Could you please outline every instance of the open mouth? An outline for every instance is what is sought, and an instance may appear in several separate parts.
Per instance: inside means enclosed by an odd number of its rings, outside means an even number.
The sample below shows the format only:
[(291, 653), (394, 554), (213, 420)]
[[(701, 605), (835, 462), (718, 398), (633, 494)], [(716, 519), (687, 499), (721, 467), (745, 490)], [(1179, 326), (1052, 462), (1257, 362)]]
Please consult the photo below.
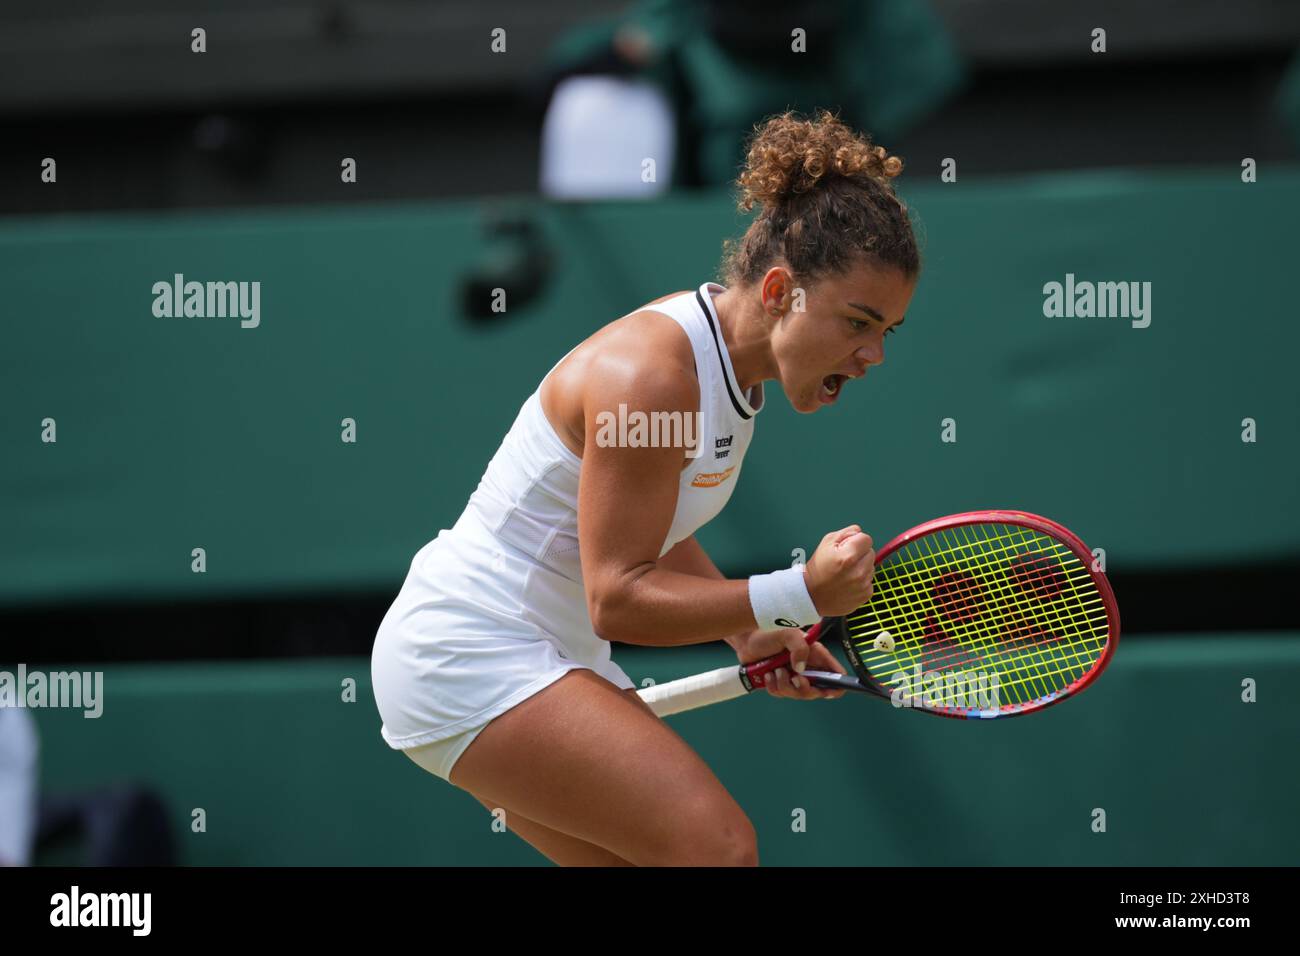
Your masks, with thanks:
[(821, 395), (822, 400), (827, 403), (831, 403), (835, 401), (842, 389), (843, 384), (847, 377), (839, 374), (833, 374), (825, 377), (822, 382)]

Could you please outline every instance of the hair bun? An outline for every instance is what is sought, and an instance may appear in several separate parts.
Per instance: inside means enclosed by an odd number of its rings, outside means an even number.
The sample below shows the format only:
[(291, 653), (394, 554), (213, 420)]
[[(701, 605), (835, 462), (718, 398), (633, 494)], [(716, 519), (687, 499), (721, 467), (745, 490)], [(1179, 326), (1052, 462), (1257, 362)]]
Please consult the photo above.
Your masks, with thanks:
[(869, 136), (853, 131), (828, 110), (822, 110), (811, 120), (790, 111), (773, 117), (756, 127), (749, 146), (745, 167), (738, 179), (741, 209), (748, 212), (756, 202), (767, 210), (774, 210), (792, 198), (836, 178), (864, 180), (870, 179), (892, 191), (891, 180), (903, 171), (901, 158), (888, 154), (884, 147), (872, 144)]

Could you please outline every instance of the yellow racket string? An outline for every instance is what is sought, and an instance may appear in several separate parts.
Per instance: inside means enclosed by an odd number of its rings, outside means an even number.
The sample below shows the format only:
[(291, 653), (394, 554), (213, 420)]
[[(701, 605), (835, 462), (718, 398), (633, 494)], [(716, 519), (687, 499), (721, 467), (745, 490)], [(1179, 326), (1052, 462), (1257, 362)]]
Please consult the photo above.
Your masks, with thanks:
[[(1101, 657), (1109, 632), (1105, 605), (1088, 570), (1071, 549), (1047, 534), (1017, 525), (982, 524), (943, 529), (910, 542), (877, 566), (872, 601), (846, 619), (853, 652), (874, 677), (885, 686), (907, 683), (919, 665), (924, 674), (946, 664), (948, 690), (934, 702), (938, 688), (932, 680), (925, 695), (935, 706), (950, 707), (964, 699), (967, 681), (951, 679), (954, 673), (970, 675), (976, 664), (983, 675), (997, 674), (999, 698), (1009, 693), (1012, 706), (1027, 704), (1061, 691), (1084, 676)], [(885, 630), (894, 638), (891, 650), (878, 650), (873, 642)]]
[[(973, 635), (977, 637), (981, 636), (985, 637), (985, 646), (989, 640), (996, 640), (998, 636), (988, 632), (988, 626), (987, 619), (982, 618), (972, 620), (969, 624), (964, 624), (957, 622), (956, 626), (952, 627), (953, 636), (961, 637), (965, 637)], [(1035, 623), (1042, 623), (1046, 622), (1055, 623), (1062, 623), (1062, 615), (1060, 610), (1053, 610), (1053, 613), (1047, 614), (1040, 614)], [(1004, 587), (990, 593), (991, 597), (1004, 596), (1008, 589)], [(932, 613), (943, 610), (932, 602), (927, 602), (928, 610)], [(897, 619), (893, 619), (888, 621), (895, 627), (901, 627), (901, 623)], [(914, 589), (910, 589), (904, 588), (904, 594), (915, 594)], [(1076, 612), (1080, 609), (1075, 609), (1073, 616), (1075, 623), (1079, 616)], [(1092, 603), (1101, 606), (1100, 596)], [(979, 624), (984, 624), (984, 629), (983, 633), (978, 630)], [(913, 618), (918, 617), (917, 613), (913, 612)], [(1080, 605), (1085, 605), (1089, 602), (1080, 602)], [(949, 624), (952, 624), (952, 619), (948, 618)], [(978, 645), (978, 649), (984, 649), (983, 646)], [(893, 611), (898, 611), (897, 607), (894, 607)]]
[[(1057, 569), (1072, 568), (1059, 581), (1070, 588), (1069, 595), (1053, 595), (1050, 601), (1042, 595), (1031, 592), (1016, 603), (1017, 610), (1027, 603), (1033, 613), (1032, 624), (1037, 627), (1059, 629), (1063, 626), (1073, 630), (1077, 638), (1065, 644), (1063, 637), (1048, 648), (1041, 642), (1034, 644), (1032, 637), (1028, 638), (1031, 653), (1013, 657), (1009, 664), (1023, 663), (1027, 666), (1013, 669), (1024, 676), (1007, 684), (1016, 692), (1024, 688), (1035, 698), (1041, 698), (1062, 688), (1082, 676), (1100, 655), (1102, 645), (1095, 643), (1096, 626), (1106, 624), (1104, 606), (1089, 574), (1073, 553), (1055, 540), (1035, 533), (1034, 547), (1022, 552), (1020, 559), (1045, 553), (1044, 543), (1050, 542), (1052, 567)], [(1085, 604), (1079, 589), (1081, 583), (1085, 592), (1095, 596), (1095, 613), (1091, 618), (1085, 611), (1081, 621), (1087, 630), (1080, 630), (1080, 612)], [(1004, 570), (1005, 587), (1015, 588), (1016, 584)], [(1065, 681), (1053, 682), (1044, 679), (1063, 674), (1069, 675)], [(1042, 568), (1041, 564), (1034, 561), (1021, 568)], [(1075, 666), (1057, 670), (1045, 669), (1062, 664)], [(1065, 618), (1062, 611), (1070, 606), (1070, 616)], [(993, 635), (982, 634), (986, 643)], [(1024, 630), (1026, 624), (1022, 621), (1019, 629)]]
[[(920, 597), (922, 602), (918, 609), (914, 599), (911, 606), (901, 610), (911, 610), (913, 619), (921, 618), (921, 612), (928, 614), (941, 613), (944, 609), (932, 600), (927, 601), (917, 588), (915, 580), (909, 578), (902, 581), (900, 589), (904, 595), (915, 598)], [(989, 588), (987, 575), (983, 581), (989, 600), (1007, 609), (1008, 602), (1004, 599), (1011, 597), (1018, 600), (1019, 596), (1014, 593), (1015, 583), (1005, 579), (999, 587)], [(1036, 617), (1036, 623), (1048, 622), (1056, 624), (1072, 620), (1077, 622), (1078, 618), (1077, 607), (1068, 619), (1061, 610), (1065, 606), (1063, 602), (1046, 613), (1042, 613), (1042, 608), (1034, 608), (1038, 613)], [(957, 636), (965, 636), (971, 633), (972, 628), (957, 621), (955, 630)], [(939, 566), (934, 569), (935, 573), (950, 573), (952, 566)], [(989, 561), (987, 555), (984, 560), (975, 562), (977, 569), (980, 564), (987, 565)], [(963, 592), (977, 598), (985, 595), (977, 595), (972, 591)], [(946, 618), (950, 625), (954, 623), (950, 615)], [(1036, 552), (1027, 550), (1021, 554), (1032, 554)], [(894, 620), (895, 626), (900, 622)], [(1013, 605), (1009, 610), (1015, 610)]]
[[(1053, 609), (1050, 614), (1038, 614), (1038, 624), (1045, 620), (1054, 624), (1061, 623), (1063, 619), (1060, 609)], [(902, 583), (901, 591), (904, 595), (916, 597), (917, 593), (914, 582), (909, 579)], [(969, 625), (959, 625), (954, 629), (956, 637), (965, 637), (971, 635), (973, 628)], [(991, 597), (1005, 597), (1010, 593), (1008, 585), (992, 590)], [(977, 624), (986, 623), (985, 633), (981, 636), (991, 639), (996, 639), (998, 635), (987, 633), (987, 619), (982, 618), (971, 623)], [(934, 602), (926, 602), (921, 609), (931, 613), (942, 609), (935, 607)], [(888, 622), (899, 628), (900, 623), (896, 617)], [(878, 599), (887, 604), (887, 597), (892, 595), (883, 595)], [(1101, 603), (1099, 595), (1093, 603), (1100, 607)], [(913, 618), (921, 617), (914, 608), (912, 614)], [(949, 569), (944, 567), (936, 570), (947, 573)], [(974, 633), (979, 637), (979, 631), (975, 629)], [(916, 663), (914, 657), (908, 663)], [(1072, 616), (1077, 622), (1077, 613)], [(913, 601), (912, 609), (917, 603)]]
[[(1017, 642), (1014, 638), (1010, 641), (1003, 641), (1001, 658), (991, 656), (987, 646), (990, 638), (996, 638), (996, 635), (980, 634), (979, 630), (967, 626), (951, 627), (952, 621), (950, 617), (945, 619), (952, 634), (944, 636), (967, 637), (975, 636), (976, 649), (985, 652), (982, 657), (975, 657), (972, 662), (983, 662), (987, 668), (991, 663), (1000, 667), (1000, 679), (1014, 686), (1016, 680), (1007, 680), (1009, 672), (1020, 671), (1023, 675), (1021, 682), (1032, 681), (1034, 685), (1033, 690), (1040, 694), (1049, 690), (1049, 686), (1044, 683), (1043, 679), (1054, 674), (1041, 647), (1029, 648), (1029, 653), (1006, 653), (1007, 648), (1015, 646)], [(913, 553), (918, 554), (925, 560), (921, 562), (914, 560), (906, 563), (912, 566), (906, 569), (915, 572), (917, 564), (924, 563), (930, 572), (930, 578), (941, 577), (950, 573), (952, 569), (952, 562), (934, 561), (936, 557), (945, 557), (946, 555), (936, 554), (933, 541), (929, 541), (922, 547), (913, 548)], [(954, 547), (952, 537), (946, 538), (947, 548), (944, 550), (950, 554), (961, 552), (969, 553), (970, 538), (968, 530), (962, 547)], [(953, 663), (952, 646), (945, 646), (941, 649), (947, 653), (945, 658), (930, 662), (930, 667), (945, 662), (951, 667)], [(993, 550), (980, 561), (973, 562), (976, 566), (989, 564), (989, 556), (994, 555), (1005, 557), (1007, 549), (1004, 545), (1003, 549)], [(931, 614), (944, 611), (933, 600), (923, 603), (921, 610), (926, 610)], [(912, 586), (904, 588), (904, 593), (914, 597), (917, 590), (914, 580), (906, 582)], [(1000, 593), (1001, 598), (1005, 598), (1010, 591), (1004, 582), (1004, 586), (993, 590)], [(905, 664), (913, 665), (917, 664), (917, 656), (913, 653), (905, 658)], [(1059, 612), (1049, 615), (1039, 615), (1039, 624), (1042, 617), (1052, 618), (1058, 623), (1061, 616)], [(1026, 535), (1022, 533), (1016, 535), (1022, 545), (1026, 540)], [(1030, 664), (1037, 665), (1032, 669), (1024, 666), (1017, 668), (1016, 664)], [(911, 616), (914, 620), (920, 616), (913, 607)], [(1055, 648), (1057, 658), (1061, 658), (1060, 647)], [(1026, 622), (1022, 618), (1019, 624), (1022, 629)], [(986, 639), (982, 642), (977, 639), (982, 636)], [(1058, 672), (1071, 672), (1063, 668)], [(1002, 537), (1006, 539), (1010, 537), (1004, 533)], [(916, 650), (905, 646), (904, 650)], [(895, 620), (893, 625), (898, 626), (899, 622)], [(1020, 700), (1024, 699), (1023, 694), (1019, 694)], [(1022, 549), (1021, 554), (1030, 553)], [(970, 566), (969, 562), (965, 566), (968, 570)], [(985, 584), (989, 584), (986, 577)], [(991, 648), (996, 651), (1000, 648)], [(1012, 686), (1013, 691), (1018, 689)]]
[[(1030, 652), (1017, 655), (1007, 653), (1007, 647), (1017, 643), (1014, 638), (1010, 641), (988, 632), (986, 627), (982, 633), (976, 628), (953, 621), (952, 617), (939, 613), (940, 620), (945, 620), (955, 638), (973, 638), (974, 647), (967, 647), (968, 652), (980, 652), (974, 661), (986, 667), (995, 666), (999, 668), (999, 678), (1018, 696), (1018, 703), (1026, 699), (1021, 690), (1026, 688), (1033, 700), (1058, 688), (1042, 680), (1053, 672), (1043, 669), (1044, 659), (1042, 646), (1026, 648)], [(971, 542), (969, 529), (962, 528), (945, 535), (939, 535), (933, 540), (917, 542), (913, 552), (920, 554), (933, 572), (941, 572), (940, 581), (952, 574), (951, 562), (945, 564), (936, 560), (954, 554), (975, 554), (974, 549), (990, 542)], [(1013, 582), (1004, 581), (1001, 587), (990, 588), (986, 576), (983, 589), (1004, 613), (1015, 611), (1020, 601)], [(1016, 559), (1044, 552), (1040, 542), (1024, 529), (1018, 529), (1013, 544), (1022, 548)], [(1026, 621), (1022, 616), (1018, 623), (1020, 629), (1049, 622), (1053, 624), (1062, 624), (1060, 609), (1055, 607), (1050, 614), (1039, 614), (1037, 620)], [(1005, 546), (992, 551), (973, 562), (977, 570), (990, 564), (989, 557), (1003, 558), (1007, 550)], [(945, 661), (944, 657), (930, 662), (930, 666), (949, 665), (950, 670), (954, 662), (950, 653)], [(935, 540), (943, 540), (946, 547), (942, 553), (935, 554)], [(929, 610), (931, 614), (945, 610), (931, 600)], [(955, 547), (953, 539), (959, 531), (964, 535), (963, 541)], [(1063, 555), (1053, 548), (1053, 556), (1059, 558)], [(964, 596), (975, 596), (974, 591), (968, 589)], [(999, 560), (999, 570), (1005, 571), (1005, 564)], [(1059, 644), (1055, 649), (1058, 659), (1061, 655)], [(1001, 536), (1004, 540), (1012, 537), (1004, 532)], [(914, 657), (908, 662), (914, 666), (917, 662)], [(914, 561), (909, 563), (914, 569), (918, 562)], [(990, 641), (1000, 641), (990, 648)], [(1013, 598), (1008, 608), (1007, 597)], [(981, 617), (974, 623), (980, 623), (985, 619)], [(1016, 685), (1031, 684), (1027, 688)], [(1071, 559), (1073, 554), (1064, 549)], [(1021, 675), (1019, 680), (1014, 679), (1016, 674)], [(1052, 544), (1051, 539), (1042, 539)]]
[[(1051, 663), (1068, 657), (1057, 642), (1049, 654), (1043, 646), (1034, 646), (1023, 638), (1013, 636), (1011, 641), (989, 632), (987, 626), (983, 630), (953, 621), (952, 617), (943, 613), (946, 609), (933, 600), (923, 603), (929, 622), (936, 621), (935, 614), (946, 626), (943, 636), (968, 639), (965, 648), (954, 644), (941, 645), (939, 658), (920, 662), (929, 669), (946, 664), (950, 672), (958, 662), (954, 659), (954, 649), (974, 653), (964, 663), (982, 665), (985, 669), (994, 668), (998, 674), (1000, 682), (1014, 693), (1019, 703), (1027, 699), (1019, 685), (1027, 685), (1031, 700), (1057, 689), (1057, 683), (1045, 679), (1063, 672), (1076, 677), (1079, 668), (1052, 668)], [(952, 573), (952, 562), (943, 563), (932, 559), (946, 556), (935, 554), (934, 541), (920, 542), (913, 550), (924, 558), (932, 578), (937, 575), (940, 579)], [(989, 580), (985, 575), (984, 583), (988, 598), (1004, 612), (1014, 611), (1018, 600), (1008, 606), (1007, 597), (1014, 597), (1010, 583), (1005, 581), (1001, 587), (988, 588)], [(1015, 622), (1019, 630), (1043, 625), (1043, 617), (1060, 624), (1061, 616), (1058, 608), (1051, 614), (1032, 616), (1027, 620), (1022, 616)], [(962, 552), (969, 554), (970, 537), (968, 529), (961, 547), (954, 547), (951, 535), (945, 539), (947, 554)], [(988, 564), (990, 555), (1005, 557), (1005, 546), (973, 562), (976, 569)], [(919, 662), (913, 653), (907, 657), (905, 663), (914, 667)], [(904, 588), (904, 592), (915, 597), (916, 589), (912, 580), (910, 588)], [(970, 623), (977, 625), (989, 621), (989, 616), (985, 615)], [(1026, 534), (1019, 533), (1017, 544), (1028, 544)], [(1020, 557), (1043, 549), (1021, 549)], [(971, 588), (957, 596), (975, 596)], [(914, 560), (910, 563), (914, 572), (918, 562)], [(968, 571), (973, 563), (968, 562), (963, 567)], [(913, 610), (911, 617), (915, 619), (920, 616)], [(1078, 664), (1078, 648), (1074, 648), (1076, 660)], [(999, 641), (991, 646), (990, 641)]]

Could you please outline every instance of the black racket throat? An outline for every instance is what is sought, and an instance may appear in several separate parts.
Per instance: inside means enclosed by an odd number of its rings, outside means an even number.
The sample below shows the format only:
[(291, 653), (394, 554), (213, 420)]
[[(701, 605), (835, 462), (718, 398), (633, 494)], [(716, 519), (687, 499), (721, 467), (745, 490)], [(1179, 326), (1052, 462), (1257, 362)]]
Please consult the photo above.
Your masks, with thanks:
[(850, 675), (845, 675), (827, 671), (806, 670), (800, 675), (806, 679), (812, 687), (820, 689), (834, 689), (866, 693), (875, 693), (873, 690), (863, 685), (859, 679)]
[(861, 664), (852, 646), (845, 616), (823, 618), (817, 640), (828, 646), (839, 644), (855, 676), (842, 675), (831, 672), (817, 671), (805, 671), (803, 675), (815, 687), (826, 689), (839, 689), (870, 694), (888, 699), (890, 694)]

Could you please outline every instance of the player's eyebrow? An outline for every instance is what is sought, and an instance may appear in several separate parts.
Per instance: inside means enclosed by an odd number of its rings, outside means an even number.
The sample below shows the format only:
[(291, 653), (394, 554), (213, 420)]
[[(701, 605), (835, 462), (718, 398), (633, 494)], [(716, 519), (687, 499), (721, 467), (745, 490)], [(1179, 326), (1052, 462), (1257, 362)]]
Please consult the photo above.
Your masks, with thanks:
[[(883, 324), (887, 324), (887, 320), (875, 309), (869, 306), (852, 302), (848, 302), (849, 306), (863, 312), (879, 321)], [(905, 320), (905, 317), (897, 322), (894, 327), (901, 326)]]
[(849, 306), (863, 312), (879, 321), (883, 323), (887, 320), (875, 309), (869, 306), (852, 302), (848, 302)]

